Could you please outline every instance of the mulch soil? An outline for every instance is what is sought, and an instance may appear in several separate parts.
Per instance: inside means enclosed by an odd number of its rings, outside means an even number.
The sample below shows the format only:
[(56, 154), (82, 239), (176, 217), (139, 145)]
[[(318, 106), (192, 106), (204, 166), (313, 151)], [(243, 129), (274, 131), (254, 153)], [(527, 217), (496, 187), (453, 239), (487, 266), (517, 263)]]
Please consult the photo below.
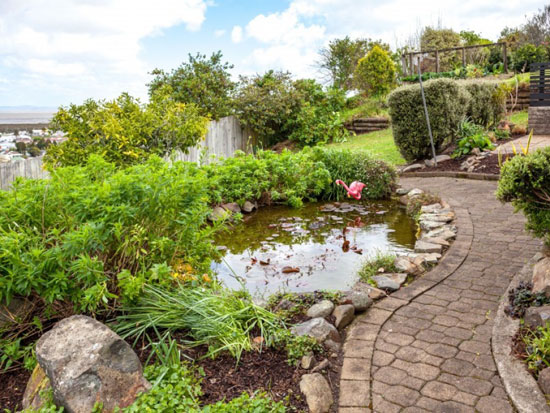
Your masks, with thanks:
[[(473, 172), (475, 173), (479, 173), (496, 175), (500, 175), (500, 168), (497, 154), (491, 154), (480, 162), (479, 166), (476, 166)], [(438, 163), (437, 167), (428, 167), (424, 169), (417, 171), (420, 172), (446, 171), (459, 172), (467, 172), (460, 169), (461, 164), (468, 158), (466, 157), (462, 157), (460, 158), (452, 159), (442, 162)]]
[(26, 386), (27, 383), (31, 375), (31, 372), (23, 369), (19, 369), (7, 372), (0, 372), (0, 411), (4, 411), (6, 409), (14, 411), (22, 408), (21, 403)]

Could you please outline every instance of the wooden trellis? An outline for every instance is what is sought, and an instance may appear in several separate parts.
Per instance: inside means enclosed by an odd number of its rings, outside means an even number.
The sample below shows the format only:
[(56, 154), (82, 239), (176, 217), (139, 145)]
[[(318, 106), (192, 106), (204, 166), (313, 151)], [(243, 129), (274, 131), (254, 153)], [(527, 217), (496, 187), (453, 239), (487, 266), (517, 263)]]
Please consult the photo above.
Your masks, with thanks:
[(436, 49), (413, 52), (409, 52), (402, 55), (402, 64), (403, 68), (407, 68), (407, 74), (410, 76), (414, 74), (413, 63), (414, 56), (421, 55), (431, 54), (435, 55), (435, 62), (436, 72), (440, 73), (440, 54), (445, 52), (460, 51), (462, 52), (462, 66), (466, 67), (466, 50), (473, 49), (488, 48), (498, 46), (502, 46), (502, 48), (504, 71), (506, 74), (508, 71), (507, 43), (503, 42), (479, 45), (464, 46), (440, 49)]

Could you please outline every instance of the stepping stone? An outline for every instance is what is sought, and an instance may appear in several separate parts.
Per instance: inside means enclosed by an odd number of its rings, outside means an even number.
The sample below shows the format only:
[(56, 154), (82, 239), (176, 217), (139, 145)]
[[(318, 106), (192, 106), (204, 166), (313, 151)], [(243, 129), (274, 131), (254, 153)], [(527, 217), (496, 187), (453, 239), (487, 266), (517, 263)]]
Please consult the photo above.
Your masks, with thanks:
[(376, 282), (378, 288), (384, 290), (397, 291), (405, 281), (408, 275), (404, 273), (398, 273), (396, 274), (385, 274), (372, 277), (372, 280)]

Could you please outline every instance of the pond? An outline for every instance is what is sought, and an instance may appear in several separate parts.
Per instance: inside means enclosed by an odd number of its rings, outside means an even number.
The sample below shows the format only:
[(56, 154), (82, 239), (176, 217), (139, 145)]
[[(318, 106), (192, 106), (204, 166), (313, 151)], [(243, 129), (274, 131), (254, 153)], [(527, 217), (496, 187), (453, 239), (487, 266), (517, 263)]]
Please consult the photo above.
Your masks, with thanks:
[(252, 214), (244, 216), (243, 222), (237, 224), (217, 237), (216, 242), (222, 258), (212, 266), (227, 287), (239, 290), (243, 284), (252, 295), (266, 296), (279, 291), (305, 292), (319, 290), (347, 290), (358, 280), (357, 273), (364, 261), (378, 253), (391, 252), (399, 253), (412, 252), (416, 238), (416, 224), (407, 214), (403, 206), (394, 201), (366, 202), (310, 203), (299, 209), (284, 207), (265, 207)]

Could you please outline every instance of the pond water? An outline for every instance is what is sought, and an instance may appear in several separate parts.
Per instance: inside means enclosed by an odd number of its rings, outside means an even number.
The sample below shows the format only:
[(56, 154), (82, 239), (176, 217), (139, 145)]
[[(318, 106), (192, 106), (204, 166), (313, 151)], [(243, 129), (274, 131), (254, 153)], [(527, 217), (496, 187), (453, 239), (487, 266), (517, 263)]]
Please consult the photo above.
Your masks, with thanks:
[(310, 203), (299, 209), (284, 207), (267, 207), (244, 217), (243, 221), (217, 236), (216, 242), (223, 258), (212, 266), (228, 288), (239, 289), (243, 285), (254, 295), (267, 295), (280, 291), (305, 292), (324, 289), (331, 290), (348, 290), (358, 279), (357, 273), (364, 261), (380, 252), (411, 252), (415, 242), (416, 226), (413, 220), (407, 215), (403, 206), (394, 201), (366, 202)]

